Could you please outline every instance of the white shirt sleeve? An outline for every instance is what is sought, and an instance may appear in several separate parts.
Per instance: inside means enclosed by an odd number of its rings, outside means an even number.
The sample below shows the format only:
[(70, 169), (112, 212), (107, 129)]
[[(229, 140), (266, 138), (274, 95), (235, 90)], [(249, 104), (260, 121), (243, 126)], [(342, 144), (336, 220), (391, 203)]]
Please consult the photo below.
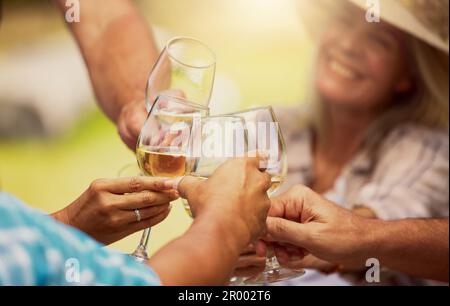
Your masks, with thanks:
[(382, 156), (379, 160), (370, 181), (361, 188), (355, 204), (363, 205), (373, 210), (379, 218), (388, 220), (408, 218), (423, 218), (448, 216), (449, 212), (449, 151), (448, 132), (439, 132), (427, 129), (421, 129), (411, 126), (407, 126), (389, 135), (382, 148)]

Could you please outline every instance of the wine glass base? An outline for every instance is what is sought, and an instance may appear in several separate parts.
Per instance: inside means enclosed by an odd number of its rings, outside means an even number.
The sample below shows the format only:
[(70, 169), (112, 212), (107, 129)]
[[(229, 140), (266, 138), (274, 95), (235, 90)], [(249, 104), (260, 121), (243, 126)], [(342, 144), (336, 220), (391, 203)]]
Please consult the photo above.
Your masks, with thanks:
[(138, 248), (132, 253), (128, 255), (132, 256), (137, 262), (144, 262), (148, 260), (149, 259), (148, 255), (146, 251), (140, 248)]
[(305, 274), (304, 269), (293, 269), (281, 267), (271, 269), (267, 269), (262, 272), (243, 281), (242, 283), (246, 285), (261, 285), (283, 281), (299, 277)]

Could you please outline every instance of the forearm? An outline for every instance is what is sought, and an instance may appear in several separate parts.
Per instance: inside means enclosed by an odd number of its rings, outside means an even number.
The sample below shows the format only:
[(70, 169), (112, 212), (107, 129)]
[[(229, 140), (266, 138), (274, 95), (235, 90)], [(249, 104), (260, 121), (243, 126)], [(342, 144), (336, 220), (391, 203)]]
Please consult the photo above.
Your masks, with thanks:
[[(122, 107), (129, 102), (143, 100), (145, 87), (148, 74), (158, 55), (151, 31), (148, 25), (139, 13), (132, 2), (128, 0), (80, 0), (80, 23), (70, 23), (69, 26), (80, 48), (82, 54), (87, 65), (92, 84), (99, 104), (103, 110), (112, 120), (116, 122)], [(65, 0), (56, 0), (61, 10), (65, 11)]]
[(423, 219), (419, 220), (408, 219), (399, 221), (369, 221), (367, 231), (370, 248), (370, 252), (365, 255), (378, 258), (381, 265), (419, 277), (439, 280), (448, 281), (449, 235), (448, 220), (427, 220)]
[(191, 227), (184, 235), (168, 244), (155, 254), (149, 261), (149, 265), (154, 269), (161, 279), (163, 285), (222, 285), (226, 284), (236, 263), (241, 250), (245, 247), (248, 242), (249, 238), (236, 234), (239, 231), (234, 231), (233, 224), (220, 221), (216, 222), (215, 218), (203, 218), (201, 219), (196, 219)]

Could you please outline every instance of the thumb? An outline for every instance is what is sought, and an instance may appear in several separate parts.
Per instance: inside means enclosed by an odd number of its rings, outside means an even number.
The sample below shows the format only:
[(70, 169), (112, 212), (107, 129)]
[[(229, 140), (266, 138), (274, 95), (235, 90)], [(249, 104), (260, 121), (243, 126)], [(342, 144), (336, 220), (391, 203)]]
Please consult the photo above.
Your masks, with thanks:
[(291, 244), (300, 247), (306, 247), (310, 244), (309, 225), (307, 224), (303, 224), (281, 218), (272, 217), (268, 217), (266, 221), (267, 225), (267, 231), (271, 238), (277, 241)]
[(191, 176), (184, 176), (178, 178), (173, 181), (173, 189), (177, 190), (180, 196), (183, 198), (187, 199), (190, 191), (195, 190), (198, 185), (205, 180)]

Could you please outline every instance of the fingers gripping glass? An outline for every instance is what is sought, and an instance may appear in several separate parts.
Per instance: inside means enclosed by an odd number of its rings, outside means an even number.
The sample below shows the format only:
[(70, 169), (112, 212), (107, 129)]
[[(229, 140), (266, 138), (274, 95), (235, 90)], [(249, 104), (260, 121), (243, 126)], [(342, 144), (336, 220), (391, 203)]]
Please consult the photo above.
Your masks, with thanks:
[[(249, 152), (255, 151), (264, 152), (268, 159), (266, 171), (270, 174), (272, 183), (268, 192), (269, 196), (273, 195), (281, 185), (287, 174), (287, 160), (285, 144), (283, 136), (276, 117), (272, 107), (260, 107), (230, 114), (234, 116), (239, 116), (243, 118), (245, 122), (248, 138), (248, 148)], [(298, 277), (304, 274), (304, 269), (293, 269), (281, 267), (273, 253), (270, 249), (266, 259), (266, 267), (263, 271), (249, 278), (236, 277), (231, 279), (231, 284), (264, 284), (271, 283)]]
[[(244, 120), (237, 116), (223, 115), (221, 116), (212, 116), (202, 119), (200, 126), (192, 132), (191, 136), (188, 163), (190, 171), (190, 175), (205, 179), (209, 178), (216, 169), (225, 162), (230, 159), (245, 156), (247, 151), (247, 135)], [(187, 201), (183, 199), (184, 206), (188, 214), (192, 217), (192, 213)]]
[[(186, 161), (186, 157), (189, 146), (190, 135), (197, 125), (199, 125), (201, 119), (209, 114), (209, 109), (204, 106), (192, 103), (183, 99), (168, 96), (160, 95), (152, 106), (139, 136), (136, 151), (136, 156), (139, 167), (143, 175), (160, 178), (172, 178), (181, 176), (190, 173), (189, 165)], [(147, 248), (150, 232), (150, 228), (144, 231), (137, 249), (131, 254), (141, 261), (148, 259)]]
[[(170, 177), (180, 175), (183, 171), (181, 165), (186, 156), (182, 154), (185, 147), (173, 146), (171, 138), (181, 139), (181, 135), (167, 135), (167, 131), (170, 125), (174, 125), (173, 129), (181, 133), (190, 127), (198, 116), (207, 115), (209, 111), (208, 106), (212, 91), (215, 72), (215, 55), (206, 45), (195, 39), (188, 37), (177, 37), (168, 42), (159, 56), (149, 75), (147, 83), (145, 104), (149, 114), (144, 127), (141, 132), (136, 150), (137, 159), (141, 170), (136, 170), (134, 165), (126, 165), (120, 172), (119, 176), (146, 175), (160, 177)], [(148, 257), (146, 252), (150, 229), (146, 229), (137, 249), (133, 254), (138, 258), (144, 259)], [(185, 106), (191, 106), (190, 110), (185, 108)], [(183, 127), (183, 122), (188, 125)]]

